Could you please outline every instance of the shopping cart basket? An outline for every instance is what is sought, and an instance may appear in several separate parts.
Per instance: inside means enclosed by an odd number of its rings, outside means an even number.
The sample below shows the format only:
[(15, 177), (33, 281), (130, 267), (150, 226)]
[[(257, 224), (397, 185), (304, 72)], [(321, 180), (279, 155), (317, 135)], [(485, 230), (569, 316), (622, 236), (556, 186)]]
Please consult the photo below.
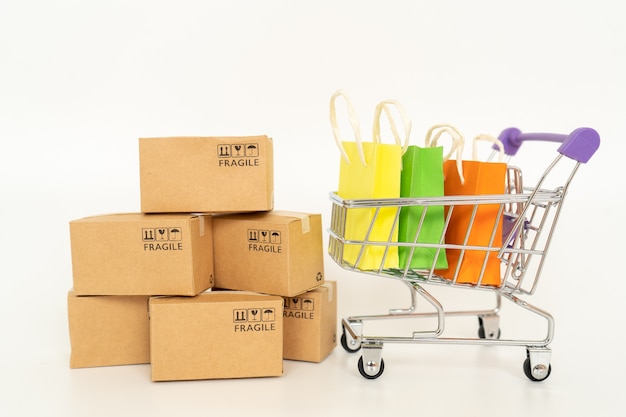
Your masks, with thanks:
[[(554, 319), (549, 313), (532, 305), (520, 297), (534, 294), (560, 211), (569, 185), (581, 163), (586, 163), (599, 147), (600, 139), (596, 130), (581, 127), (568, 135), (541, 133), (523, 133), (514, 127), (503, 131), (498, 138), (504, 144), (504, 151), (508, 158), (516, 154), (522, 143), (528, 141), (559, 142), (558, 154), (541, 176), (534, 187), (525, 187), (522, 183), (521, 170), (509, 164), (507, 170), (507, 186), (502, 195), (450, 196), (431, 198), (403, 198), (356, 200), (346, 200), (331, 192), (332, 210), (328, 253), (340, 267), (356, 272), (398, 280), (406, 284), (411, 294), (411, 305), (407, 308), (390, 310), (387, 314), (352, 316), (342, 319), (343, 332), (341, 338), (342, 347), (349, 352), (361, 351), (357, 370), (367, 379), (377, 379), (384, 371), (382, 348), (385, 343), (428, 343), (520, 346), (526, 348), (526, 358), (523, 364), (524, 373), (532, 381), (545, 380), (551, 373), (551, 350), (549, 346), (554, 336)], [(430, 248), (439, 251), (457, 250), (462, 256), (475, 251), (486, 255), (495, 252), (501, 262), (501, 275), (498, 285), (483, 283), (484, 266), (474, 283), (457, 282), (458, 275), (441, 277), (435, 268), (436, 256), (430, 268), (417, 270), (408, 267), (385, 268), (385, 259), (391, 247), (408, 247), (411, 252), (420, 248)], [(492, 233), (493, 237), (497, 231), (503, 234), (502, 239), (491, 239), (502, 243), (477, 246), (446, 243), (443, 237), (453, 211), (463, 206), (471, 207), (472, 217), (483, 204), (499, 207)], [(508, 300), (526, 311), (545, 319), (547, 330), (544, 338), (537, 340), (500, 338), (500, 313), (502, 299)], [(401, 208), (410, 206), (420, 207), (422, 213), (413, 242), (395, 242), (391, 231), (388, 241), (373, 241), (368, 238), (380, 211), (395, 209), (395, 220), (393, 228), (397, 228)], [(450, 311), (444, 310), (440, 301), (424, 288), (424, 284), (465, 289), (473, 291), (487, 291), (495, 293), (495, 306), (489, 309)], [(363, 325), (370, 320), (384, 320), (429, 317), (434, 324), (430, 329), (413, 331), (410, 336), (367, 336)], [(444, 206), (446, 214), (444, 230), (439, 243), (419, 243), (419, 233), (429, 208)], [(478, 334), (476, 338), (443, 337), (446, 319), (453, 316), (478, 316)], [(373, 210), (373, 218), (363, 240), (349, 240), (345, 236), (347, 214), (349, 210)], [(385, 252), (377, 270), (362, 270), (357, 268), (366, 248), (371, 246), (382, 247)], [(554, 189), (543, 188), (547, 181), (562, 165), (566, 165), (565, 179)], [(350, 263), (344, 260), (344, 249), (349, 245), (360, 248), (358, 259)], [(418, 299), (426, 300), (429, 311), (418, 311)], [(468, 236), (473, 226), (473, 216), (467, 228)]]

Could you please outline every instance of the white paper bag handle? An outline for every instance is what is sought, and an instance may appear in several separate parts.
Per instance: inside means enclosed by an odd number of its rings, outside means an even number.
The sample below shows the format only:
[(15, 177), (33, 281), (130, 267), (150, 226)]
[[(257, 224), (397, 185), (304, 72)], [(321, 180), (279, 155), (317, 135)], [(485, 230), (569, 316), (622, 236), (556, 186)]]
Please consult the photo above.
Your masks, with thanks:
[(350, 165), (351, 162), (342, 144), (341, 133), (337, 122), (336, 107), (335, 102), (338, 97), (343, 97), (346, 103), (347, 107), (350, 125), (351, 125), (359, 154), (362, 163), (365, 167), (366, 165), (365, 157), (362, 145), (360, 126), (353, 106), (347, 94), (342, 90), (338, 90), (331, 96), (330, 103), (330, 121), (335, 141), (341, 153), (343, 159)]
[(448, 154), (443, 157), (444, 162), (450, 159), (450, 158), (456, 150), (456, 161), (457, 169), (461, 183), (463, 185), (465, 181), (463, 173), (462, 161), (465, 142), (463, 135), (456, 127), (446, 124), (438, 124), (431, 127), (427, 132), (425, 140), (425, 147), (435, 147), (442, 134), (447, 133), (452, 140), (452, 145)]
[[(384, 109), (385, 115), (386, 115), (396, 144), (397, 145), (402, 147), (402, 153), (404, 154), (409, 145), (410, 134), (412, 127), (412, 122), (407, 113), (405, 108), (396, 100), (389, 99), (382, 101), (376, 106), (374, 116), (372, 133), (374, 143), (382, 143), (380, 128), (380, 118)], [(395, 107), (401, 119), (404, 129), (404, 143), (401, 139), (399, 134), (390, 107)]]
[(478, 149), (477, 147), (478, 141), (482, 140), (494, 143), (499, 149), (499, 162), (503, 162), (505, 156), (503, 143), (498, 139), (492, 135), (484, 134), (480, 134), (475, 137), (473, 141), (472, 156), (472, 160), (478, 160)]

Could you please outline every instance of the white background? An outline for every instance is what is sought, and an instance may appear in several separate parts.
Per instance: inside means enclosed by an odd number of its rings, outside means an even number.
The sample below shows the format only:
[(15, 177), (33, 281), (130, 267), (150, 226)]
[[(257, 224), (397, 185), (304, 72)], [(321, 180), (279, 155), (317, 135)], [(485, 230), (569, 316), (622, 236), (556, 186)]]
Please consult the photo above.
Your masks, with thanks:
[[(256, 1), (0, 1), (0, 198), (2, 279), (0, 309), (0, 416), (339, 415), (390, 415), (394, 413), (471, 416), (564, 415), (622, 416), (625, 410), (620, 385), (625, 372), (623, 295), (626, 287), (622, 266), (624, 225), (621, 214), (626, 98), (626, 31), (619, 2), (525, 1)], [(144, 136), (266, 134), (274, 138), (276, 209), (321, 213), (328, 228), (330, 205), (327, 194), (336, 188), (339, 158), (328, 121), (328, 99), (338, 87), (348, 91), (357, 110), (364, 135), (368, 136), (374, 107), (379, 100), (393, 98), (404, 104), (413, 121), (412, 143), (419, 145), (428, 126), (441, 122), (453, 123), (469, 137), (481, 133), (498, 134), (503, 128), (566, 133), (582, 125), (597, 128), (603, 140), (600, 150), (574, 179), (534, 302), (556, 316), (551, 378), (534, 384), (522, 374), (523, 348), (415, 345), (386, 345), (383, 354), (387, 367), (382, 377), (371, 382), (358, 375), (355, 357), (338, 348), (321, 364), (286, 361), (283, 377), (267, 379), (151, 383), (149, 365), (71, 370), (65, 295), (72, 285), (68, 221), (81, 217), (114, 212), (139, 211), (138, 138)], [(326, 257), (326, 276), (339, 282), (339, 316), (375, 312), (408, 304), (408, 297), (396, 282), (343, 271)], [(554, 153), (554, 145), (522, 148), (519, 163), (527, 173), (540, 171)], [(502, 331), (508, 338), (523, 321), (515, 308), (504, 305)], [(457, 324), (470, 338), (476, 334), (476, 319)], [(470, 296), (463, 291), (449, 295), (454, 302)]]

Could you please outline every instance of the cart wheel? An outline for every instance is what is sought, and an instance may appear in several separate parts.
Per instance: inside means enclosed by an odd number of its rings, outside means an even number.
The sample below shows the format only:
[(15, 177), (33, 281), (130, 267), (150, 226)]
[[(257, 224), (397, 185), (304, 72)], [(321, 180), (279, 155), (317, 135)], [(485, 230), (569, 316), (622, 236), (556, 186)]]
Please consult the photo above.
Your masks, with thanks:
[(530, 362), (530, 358), (526, 358), (523, 365), (523, 369), (526, 376), (532, 381), (542, 381), (548, 378), (551, 372), (551, 364), (548, 365), (547, 372), (544, 365), (539, 365), (535, 371), (535, 375), (533, 375)]
[(490, 334), (488, 338), (485, 334), (485, 330), (483, 326), (480, 326), (478, 330), (478, 334), (479, 338), (483, 339), (487, 338), (488, 339), (500, 339), (501, 334), (501, 330), (499, 328), (496, 335)]
[(356, 352), (361, 349), (361, 344), (356, 340), (351, 337), (348, 337), (346, 333), (345, 327), (342, 326), (342, 335), (340, 341), (342, 346), (347, 352), (352, 353)]
[(367, 379), (375, 379), (381, 376), (384, 370), (384, 361), (381, 357), (379, 365), (375, 364), (368, 366), (369, 369), (376, 372), (371, 374), (366, 371), (364, 364), (363, 356), (360, 356), (358, 363), (358, 368), (361, 375)]
[(493, 330), (488, 333), (490, 334), (486, 334), (485, 329), (484, 322), (482, 317), (478, 317), (479, 323), (478, 333), (478, 337), (482, 339), (500, 339), (501, 334), (501, 330), (498, 326), (497, 331), (497, 333), (494, 328)]

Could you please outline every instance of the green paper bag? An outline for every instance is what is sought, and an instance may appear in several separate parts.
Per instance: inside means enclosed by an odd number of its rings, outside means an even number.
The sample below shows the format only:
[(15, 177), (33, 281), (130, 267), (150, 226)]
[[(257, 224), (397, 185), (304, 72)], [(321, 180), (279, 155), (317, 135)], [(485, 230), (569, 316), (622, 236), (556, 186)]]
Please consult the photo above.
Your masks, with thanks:
[[(413, 145), (408, 147), (402, 159), (403, 168), (401, 176), (401, 197), (440, 197), (444, 196), (443, 181), (443, 147), (423, 148)], [(444, 206), (406, 206), (401, 208), (399, 222), (398, 241), (410, 243), (428, 243), (437, 244), (442, 243), (445, 219), (444, 218)], [(405, 268), (408, 262), (411, 269), (430, 269), (436, 257), (436, 268), (447, 268), (445, 250), (435, 248), (399, 246), (399, 262), (400, 268)]]
[[(444, 183), (443, 164), (454, 151), (462, 152), (463, 142), (462, 136), (454, 127), (446, 125), (435, 125), (428, 131), (426, 139), (426, 147), (409, 146), (402, 158), (401, 189), (400, 196), (410, 198), (444, 197)], [(418, 245), (414, 246), (399, 246), (399, 266), (403, 268), (418, 269), (430, 269), (434, 266), (438, 269), (447, 268), (448, 264), (445, 250), (437, 247), (423, 247), (418, 244), (431, 244), (440, 245), (444, 243), (445, 231), (445, 217), (444, 206), (429, 206), (416, 205), (402, 207), (400, 212), (399, 223), (398, 241)], [(442, 146), (436, 146), (437, 141), (443, 133), (448, 133), (453, 139), (452, 150), (444, 157)], [(431, 137), (436, 130), (435, 136), (431, 141)]]

